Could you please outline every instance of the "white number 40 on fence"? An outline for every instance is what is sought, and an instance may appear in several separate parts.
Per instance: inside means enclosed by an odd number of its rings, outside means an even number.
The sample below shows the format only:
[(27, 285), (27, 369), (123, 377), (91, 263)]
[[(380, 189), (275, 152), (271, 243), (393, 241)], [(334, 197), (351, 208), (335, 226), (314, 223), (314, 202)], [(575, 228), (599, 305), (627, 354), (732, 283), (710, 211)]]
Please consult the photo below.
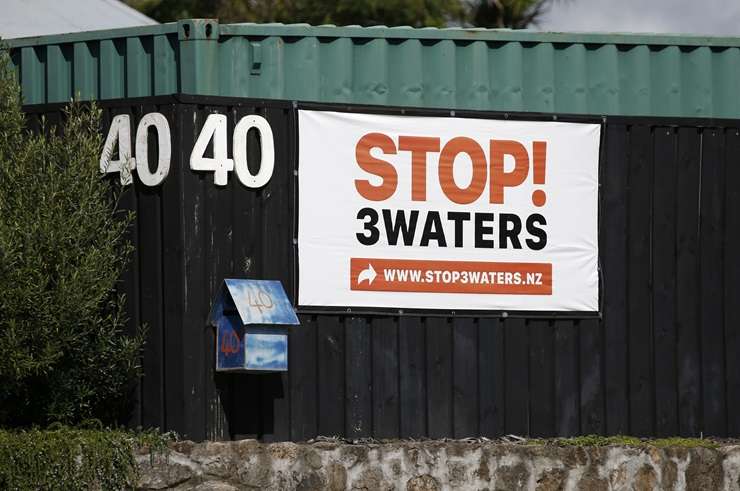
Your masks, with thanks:
[[(136, 170), (142, 183), (148, 186), (160, 185), (169, 173), (171, 157), (171, 138), (169, 125), (165, 117), (160, 113), (148, 113), (139, 122), (136, 133), (136, 159), (131, 151), (130, 120), (129, 115), (118, 115), (114, 117), (104, 144), (100, 160), (100, 173), (120, 173), (120, 181), (124, 186), (132, 183), (132, 172)], [(159, 152), (157, 168), (155, 172), (151, 172), (148, 161), (148, 130), (150, 126), (155, 127), (158, 137), (158, 144)], [(113, 160), (113, 152), (117, 142), (118, 149), (118, 158)]]
[[(228, 172), (235, 170), (238, 178), (243, 185), (250, 188), (257, 188), (265, 185), (272, 176), (274, 168), (274, 139), (271, 127), (263, 117), (256, 115), (245, 116), (235, 126), (233, 136), (233, 160), (227, 157), (227, 116), (220, 114), (211, 114), (207, 118), (190, 154), (190, 169), (198, 171), (214, 171), (214, 184), (224, 187), (228, 181)], [(156, 186), (162, 183), (169, 173), (171, 158), (171, 136), (168, 121), (161, 113), (148, 113), (140, 120), (136, 132), (135, 158), (131, 150), (130, 121), (129, 115), (118, 115), (113, 118), (100, 159), (100, 172), (105, 173), (119, 173), (121, 184), (127, 185), (132, 183), (132, 172), (136, 170), (142, 183), (147, 186)], [(253, 128), (260, 133), (261, 161), (257, 175), (251, 173), (248, 166), (247, 149), (247, 133)], [(148, 158), (148, 128), (153, 126), (157, 133), (159, 153), (156, 171), (152, 172), (149, 167)], [(204, 157), (208, 144), (213, 139), (213, 157)], [(114, 160), (113, 151), (118, 146), (118, 156)]]
[[(265, 185), (271, 178), (274, 168), (274, 139), (271, 127), (263, 117), (256, 115), (242, 117), (234, 129), (233, 138), (233, 160), (228, 158), (227, 151), (227, 116), (222, 114), (210, 114), (206, 120), (193, 148), (190, 158), (190, 168), (197, 171), (214, 171), (214, 184), (224, 187), (228, 181), (228, 172), (235, 170), (239, 181), (248, 188), (257, 188)], [(255, 176), (251, 173), (248, 166), (247, 151), (247, 137), (248, 131), (254, 127), (260, 134), (261, 160), (259, 170)], [(205, 157), (205, 152), (211, 139), (213, 143), (213, 157)]]

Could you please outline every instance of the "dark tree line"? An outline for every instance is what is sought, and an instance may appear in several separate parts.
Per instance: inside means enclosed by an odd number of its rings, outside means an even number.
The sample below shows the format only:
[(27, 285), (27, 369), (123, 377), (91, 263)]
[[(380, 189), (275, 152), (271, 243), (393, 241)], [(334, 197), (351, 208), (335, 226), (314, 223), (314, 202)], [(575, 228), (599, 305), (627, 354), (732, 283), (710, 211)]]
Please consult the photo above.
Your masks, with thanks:
[(226, 23), (243, 22), (271, 22), (373, 26), (377, 25), (422, 27), (427, 26), (441, 27), (449, 25), (465, 25), (481, 27), (498, 27), (523, 28), (536, 23), (552, 0), (126, 0), (127, 3), (160, 22), (168, 22), (184, 18), (217, 18)]

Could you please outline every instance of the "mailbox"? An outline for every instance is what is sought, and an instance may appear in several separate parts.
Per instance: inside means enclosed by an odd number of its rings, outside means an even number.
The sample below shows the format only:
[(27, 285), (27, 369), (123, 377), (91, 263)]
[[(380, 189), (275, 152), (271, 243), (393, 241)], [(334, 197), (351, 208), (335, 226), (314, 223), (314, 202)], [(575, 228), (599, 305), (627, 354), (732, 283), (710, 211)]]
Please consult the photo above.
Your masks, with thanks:
[(288, 370), (288, 345), (287, 326), (300, 324), (280, 281), (236, 279), (225, 279), (213, 304), (209, 318), (209, 323), (216, 328), (216, 371), (252, 372), (279, 372)]

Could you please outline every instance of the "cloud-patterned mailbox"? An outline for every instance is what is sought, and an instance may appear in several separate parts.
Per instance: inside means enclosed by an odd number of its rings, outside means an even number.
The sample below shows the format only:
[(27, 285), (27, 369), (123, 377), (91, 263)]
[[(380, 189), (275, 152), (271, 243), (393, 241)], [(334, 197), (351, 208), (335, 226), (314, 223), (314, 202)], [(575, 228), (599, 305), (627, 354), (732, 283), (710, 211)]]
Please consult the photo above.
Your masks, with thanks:
[(214, 300), (209, 319), (210, 324), (216, 328), (216, 371), (259, 372), (288, 371), (288, 336), (284, 326), (300, 324), (296, 314), (279, 281), (236, 279), (225, 279), (218, 295)]

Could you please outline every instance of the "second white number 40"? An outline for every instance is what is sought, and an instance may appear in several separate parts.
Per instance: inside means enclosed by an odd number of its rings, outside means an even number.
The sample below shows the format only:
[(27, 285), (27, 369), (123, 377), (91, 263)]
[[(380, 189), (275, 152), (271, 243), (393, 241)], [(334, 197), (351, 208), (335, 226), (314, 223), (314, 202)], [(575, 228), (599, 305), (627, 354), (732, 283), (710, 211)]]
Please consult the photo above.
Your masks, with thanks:
[[(233, 160), (227, 157), (227, 116), (220, 114), (210, 114), (206, 120), (190, 154), (190, 169), (198, 171), (214, 171), (214, 183), (222, 187), (228, 184), (228, 172), (235, 171), (240, 182), (249, 189), (265, 186), (272, 176), (274, 168), (274, 139), (271, 127), (265, 118), (257, 115), (244, 116), (234, 128), (232, 153)], [(130, 118), (127, 114), (115, 116), (111, 124), (100, 159), (100, 170), (104, 173), (119, 173), (122, 185), (132, 184), (132, 171), (137, 171), (141, 182), (147, 186), (155, 186), (161, 184), (169, 173), (171, 158), (171, 136), (168, 121), (161, 113), (148, 113), (140, 120), (136, 133), (135, 157), (131, 151)], [(247, 135), (250, 129), (254, 129), (260, 134), (261, 159), (258, 172), (253, 175), (249, 169), (247, 154)], [(156, 171), (152, 172), (149, 167), (148, 158), (148, 127), (153, 127), (157, 133), (159, 153)], [(205, 157), (206, 148), (212, 139), (213, 157)], [(118, 157), (114, 159), (112, 152), (118, 146)]]
[[(190, 168), (199, 171), (214, 171), (214, 184), (224, 187), (228, 181), (228, 172), (235, 171), (240, 182), (245, 186), (251, 188), (263, 187), (271, 178), (274, 168), (274, 139), (271, 127), (264, 117), (253, 115), (242, 117), (233, 130), (233, 160), (228, 158), (227, 151), (227, 116), (220, 114), (210, 114), (207, 119), (196, 141), (190, 157)], [(252, 174), (248, 166), (247, 149), (247, 133), (253, 128), (260, 134), (261, 159), (259, 170), (256, 175)], [(213, 140), (213, 157), (204, 157), (208, 143)]]

